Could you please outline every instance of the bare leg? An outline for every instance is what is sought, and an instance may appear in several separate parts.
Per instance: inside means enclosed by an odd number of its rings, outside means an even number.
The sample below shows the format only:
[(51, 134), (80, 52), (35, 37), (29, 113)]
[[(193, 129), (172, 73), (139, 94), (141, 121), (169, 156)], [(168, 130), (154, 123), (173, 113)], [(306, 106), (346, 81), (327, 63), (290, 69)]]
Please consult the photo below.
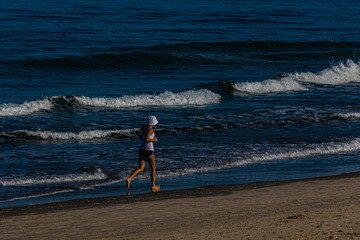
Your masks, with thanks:
[(138, 168), (132, 173), (130, 177), (126, 179), (126, 187), (129, 188), (130, 188), (130, 183), (132, 180), (136, 175), (144, 170), (146, 164), (145, 160), (140, 160), (139, 163), (139, 168)]
[(151, 171), (151, 177), (152, 187), (151, 185), (152, 192), (156, 192), (160, 190), (160, 186), (156, 186), (155, 184), (156, 172), (155, 161), (155, 157), (154, 155), (149, 159), (149, 163)]

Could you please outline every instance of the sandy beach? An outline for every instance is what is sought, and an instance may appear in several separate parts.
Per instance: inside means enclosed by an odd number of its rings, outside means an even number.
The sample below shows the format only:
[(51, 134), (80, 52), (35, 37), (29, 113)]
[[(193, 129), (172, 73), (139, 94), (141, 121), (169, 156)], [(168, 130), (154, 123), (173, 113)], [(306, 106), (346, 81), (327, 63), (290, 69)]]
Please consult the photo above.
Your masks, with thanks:
[(0, 239), (360, 239), (360, 173), (351, 173), (343, 175), (302, 180), (258, 183), (238, 185), (212, 186), (193, 189), (172, 191), (141, 195), (75, 200), (67, 202), (15, 208), (0, 209)]

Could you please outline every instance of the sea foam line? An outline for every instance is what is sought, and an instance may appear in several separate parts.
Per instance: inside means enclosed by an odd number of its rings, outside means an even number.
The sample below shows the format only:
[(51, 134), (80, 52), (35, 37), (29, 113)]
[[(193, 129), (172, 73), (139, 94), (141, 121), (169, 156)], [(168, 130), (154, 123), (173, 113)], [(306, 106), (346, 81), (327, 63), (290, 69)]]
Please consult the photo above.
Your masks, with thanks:
[(161, 178), (176, 177), (198, 173), (202, 173), (243, 166), (256, 163), (280, 160), (309, 157), (321, 155), (338, 154), (356, 151), (360, 151), (360, 137), (348, 142), (332, 143), (326, 143), (315, 145), (311, 147), (304, 149), (300, 149), (292, 151), (275, 153), (265, 153), (257, 155), (250, 156), (224, 164), (219, 165), (207, 166), (203, 166), (199, 167), (182, 169), (177, 171), (157, 174), (157, 177)]
[(102, 169), (97, 169), (95, 173), (70, 174), (66, 175), (54, 176), (43, 177), (29, 178), (24, 178), (4, 179), (0, 179), (0, 186), (5, 186), (3, 187), (12, 186), (27, 186), (38, 185), (49, 184), (62, 183), (77, 182), (90, 181), (99, 180), (103, 180), (109, 178), (100, 170)]
[(11, 201), (22, 200), (34, 198), (38, 198), (53, 195), (62, 193), (66, 193), (76, 191), (73, 189), (66, 189), (68, 190), (64, 190), (51, 192), (39, 194), (25, 196), (21, 197), (17, 197), (0, 201), (0, 203), (13, 202)]
[[(360, 138), (357, 138), (351, 141), (335, 143), (336, 142), (328, 143), (318, 144), (311, 147), (292, 151), (275, 153), (265, 153), (248, 157), (224, 164), (212, 166), (204, 166), (192, 168), (187, 168), (179, 170), (166, 172), (158, 172), (157, 177), (160, 178), (168, 178), (177, 177), (199, 173), (215, 171), (229, 168), (238, 167), (250, 164), (261, 162), (281, 160), (314, 156), (321, 155), (338, 154), (356, 151), (360, 151)], [(0, 186), (20, 186), (44, 184), (85, 181), (98, 180), (103, 180), (109, 178), (101, 172), (101, 169), (97, 169), (95, 173), (91, 174), (87, 173), (76, 175), (72, 174), (68, 175), (44, 178), (14, 179), (4, 179), (0, 180)], [(120, 179), (105, 183), (93, 185), (94, 186), (102, 186), (117, 183), (123, 181), (125, 178)], [(139, 177), (139, 179), (143, 179), (148, 178), (144, 175)], [(24, 198), (37, 197), (37, 196), (24, 197)], [(10, 201), (17, 199), (5, 200)]]

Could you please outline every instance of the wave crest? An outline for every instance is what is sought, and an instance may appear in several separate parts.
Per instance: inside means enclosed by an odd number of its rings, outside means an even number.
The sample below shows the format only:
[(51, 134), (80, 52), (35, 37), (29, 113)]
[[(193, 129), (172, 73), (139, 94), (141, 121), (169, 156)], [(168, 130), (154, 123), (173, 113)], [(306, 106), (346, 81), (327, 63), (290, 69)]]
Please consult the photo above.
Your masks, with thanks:
[(337, 65), (332, 66), (331, 68), (325, 69), (317, 73), (305, 72), (301, 73), (289, 74), (289, 78), (290, 77), (298, 81), (319, 84), (324, 84), (337, 85), (349, 83), (360, 83), (360, 64), (356, 63), (349, 59), (344, 62), (341, 62)]
[(98, 138), (102, 138), (114, 136), (122, 136), (126, 137), (130, 136), (138, 131), (137, 127), (132, 129), (112, 130), (102, 130), (82, 131), (78, 133), (70, 132), (59, 132), (43, 131), (39, 131), (19, 130), (11, 132), (5, 132), (0, 135), (0, 137), (8, 137), (30, 139), (53, 140), (89, 140)]
[(300, 83), (289, 78), (286, 78), (278, 80), (271, 79), (263, 81), (258, 82), (254, 82), (236, 83), (233, 86), (234, 89), (240, 92), (250, 94), (260, 94), (275, 93), (291, 91), (304, 91), (308, 90), (308, 89), (300, 84)]
[(203, 90), (192, 90), (175, 93), (167, 91), (158, 95), (151, 95), (147, 94), (131, 96), (129, 95), (117, 98), (100, 98), (80, 97), (76, 97), (76, 100), (81, 104), (87, 106), (101, 107), (112, 108), (127, 108), (131, 107), (154, 106), (188, 106), (203, 105), (216, 104), (220, 102), (220, 95), (214, 93), (208, 90), (201, 89)]
[(0, 117), (28, 115), (36, 112), (53, 108), (68, 109), (78, 105), (94, 107), (117, 108), (146, 107), (144, 106), (192, 106), (216, 104), (220, 102), (221, 96), (205, 89), (201, 89), (199, 90), (191, 90), (175, 93), (169, 91), (156, 95), (145, 94), (135, 95), (127, 95), (116, 98), (92, 98), (84, 96), (75, 96), (71, 95), (63, 96), (56, 96), (29, 102), (25, 102), (20, 104), (10, 103), (0, 105)]
[(358, 112), (355, 112), (351, 113), (341, 113), (335, 114), (338, 116), (344, 118), (360, 118), (360, 113)]
[(356, 63), (349, 59), (344, 62), (340, 62), (340, 63), (331, 67), (315, 73), (310, 72), (290, 73), (285, 73), (273, 79), (263, 80), (265, 81), (251, 82), (233, 83), (233, 89), (240, 92), (248, 94), (261, 94), (276, 93), (292, 91), (305, 91), (309, 89), (301, 84), (302, 83), (322, 84), (337, 85), (351, 83), (360, 83), (360, 63)]
[(52, 104), (48, 99), (40, 99), (42, 100), (38, 100), (29, 102), (25, 102), (21, 104), (9, 103), (0, 105), (0, 116), (6, 117), (9, 116), (16, 116), (32, 114), (32, 113), (43, 110), (50, 110), (53, 105)]

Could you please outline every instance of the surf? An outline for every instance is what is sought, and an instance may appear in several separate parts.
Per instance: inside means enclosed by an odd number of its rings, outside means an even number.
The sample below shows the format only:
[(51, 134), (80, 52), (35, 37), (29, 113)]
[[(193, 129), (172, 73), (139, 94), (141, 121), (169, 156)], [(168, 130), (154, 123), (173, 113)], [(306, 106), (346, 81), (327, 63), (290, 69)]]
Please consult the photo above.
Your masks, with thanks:
[(343, 118), (360, 118), (360, 112), (351, 112), (347, 113), (337, 113), (336, 115)]
[(140, 95), (128, 95), (116, 98), (101, 98), (79, 97), (75, 97), (80, 104), (84, 106), (98, 107), (111, 108), (122, 108), (143, 107), (152, 106), (150, 107), (185, 106), (197, 106), (215, 104), (219, 103), (221, 98), (220, 95), (204, 89), (198, 90), (190, 90), (177, 93), (166, 91), (157, 95), (144, 94)]
[(74, 174), (46, 176), (25, 178), (0, 178), (0, 186), (6, 187), (21, 186), (32, 186), (37, 185), (56, 184), (65, 183), (80, 182), (84, 182), (100, 180), (104, 180), (108, 178), (107, 175), (102, 172), (100, 168), (99, 168), (93, 173), (88, 173)]
[(266, 80), (259, 82), (255, 82), (235, 83), (233, 86), (234, 90), (242, 93), (249, 94), (254, 94), (254, 95), (258, 94), (279, 93), (287, 92), (292, 91), (307, 91), (308, 89), (300, 84), (300, 83), (290, 78), (283, 78), (285, 79), (276, 80), (272, 79)]
[(42, 131), (18, 130), (10, 132), (4, 132), (0, 134), (1, 139), (2, 138), (28, 139), (31, 140), (89, 140), (101, 138), (112, 137), (128, 137), (134, 135), (138, 131), (137, 127), (132, 129), (110, 130), (96, 130), (76, 132), (64, 132)]
[(357, 63), (350, 59), (347, 60), (317, 72), (307, 72), (285, 73), (280, 74), (274, 78), (261, 81), (249, 82), (236, 82), (231, 84), (235, 92), (253, 95), (257, 95), (273, 93), (283, 93), (293, 91), (308, 91), (310, 87), (303, 84), (330, 85), (340, 85), (352, 83), (360, 83), (360, 63)]
[(350, 141), (338, 142), (334, 142), (314, 144), (308, 146), (302, 147), (295, 147), (297, 146), (289, 147), (289, 151), (283, 150), (274, 150), (257, 154), (252, 153), (248, 153), (242, 156), (238, 156), (236, 160), (224, 163), (211, 165), (180, 169), (176, 170), (172, 170), (164, 172), (159, 172), (157, 176), (160, 178), (170, 178), (177, 177), (199, 173), (213, 172), (216, 171), (233, 168), (246, 166), (247, 165), (260, 163), (265, 162), (279, 161), (291, 159), (304, 158), (325, 155), (343, 154), (360, 150), (360, 138), (356, 138)]
[(52, 108), (53, 104), (47, 99), (41, 99), (34, 101), (26, 102), (19, 104), (12, 103), (8, 103), (0, 105), (0, 117), (3, 117), (27, 115), (40, 111), (46, 110), (50, 110)]
[(220, 103), (221, 96), (206, 89), (200, 89), (198, 90), (189, 90), (175, 93), (170, 91), (166, 91), (159, 94), (149, 94), (127, 95), (113, 98), (103, 97), (93, 97), (68, 95), (64, 96), (54, 96), (37, 100), (35, 101), (19, 103), (5, 103), (0, 106), (0, 117), (8, 117), (28, 115), (47, 110), (58, 109), (69, 109), (77, 107), (117, 108), (153, 107), (179, 107), (177, 106), (189, 107), (216, 104)]
[(316, 73), (308, 72), (304, 72), (289, 74), (289, 77), (296, 80), (300, 82), (306, 82), (315, 84), (319, 84), (338, 85), (352, 83), (360, 83), (360, 63), (355, 63), (353, 60), (349, 59), (339, 63)]

